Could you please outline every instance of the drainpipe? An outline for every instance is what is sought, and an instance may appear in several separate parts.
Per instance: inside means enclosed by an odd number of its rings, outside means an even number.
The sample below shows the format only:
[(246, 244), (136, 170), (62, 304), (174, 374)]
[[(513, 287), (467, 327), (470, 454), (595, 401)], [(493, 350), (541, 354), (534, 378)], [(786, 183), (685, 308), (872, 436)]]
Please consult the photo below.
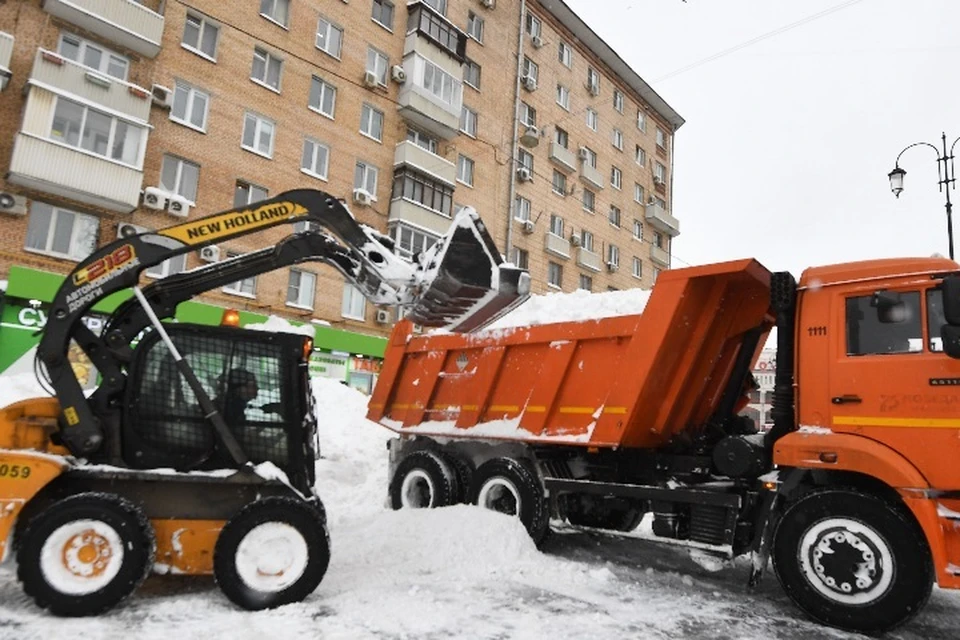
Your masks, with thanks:
[[(672, 132), (671, 135), (669, 152), (670, 154), (670, 172), (669, 195), (669, 209), (668, 213), (672, 213), (674, 209), (674, 173), (675, 157), (676, 141), (675, 136), (677, 128), (676, 125), (671, 125)], [(673, 247), (674, 237), (671, 237), (669, 241), (670, 253), (670, 264), (669, 268), (672, 268)]]
[(512, 231), (513, 207), (516, 190), (516, 167), (519, 139), (519, 121), (521, 86), (520, 81), (522, 70), (526, 4), (526, 0), (521, 0), (518, 33), (518, 42), (517, 65), (515, 77), (515, 91), (514, 114), (512, 122), (514, 128), (511, 149), (508, 202), (506, 209), (507, 218), (506, 225), (505, 259), (509, 262), (512, 248)]

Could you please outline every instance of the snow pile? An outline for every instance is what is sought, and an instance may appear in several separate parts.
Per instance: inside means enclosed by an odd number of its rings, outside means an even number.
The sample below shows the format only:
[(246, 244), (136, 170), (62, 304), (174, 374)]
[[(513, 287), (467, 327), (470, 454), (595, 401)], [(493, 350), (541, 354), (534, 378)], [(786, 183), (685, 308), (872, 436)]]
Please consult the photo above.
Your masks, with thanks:
[(310, 325), (296, 325), (280, 317), (271, 315), (265, 322), (244, 325), (244, 329), (274, 333), (289, 333), (305, 335), (311, 338), (315, 338), (315, 331)]
[(49, 397), (50, 394), (40, 385), (33, 373), (20, 373), (0, 376), (0, 408), (4, 407), (18, 401), (34, 397)]
[(569, 321), (582, 321), (610, 317), (642, 313), (650, 297), (650, 290), (630, 289), (628, 290), (596, 293), (580, 290), (570, 293), (554, 293), (543, 295), (534, 295), (514, 310), (485, 328), (491, 330)]

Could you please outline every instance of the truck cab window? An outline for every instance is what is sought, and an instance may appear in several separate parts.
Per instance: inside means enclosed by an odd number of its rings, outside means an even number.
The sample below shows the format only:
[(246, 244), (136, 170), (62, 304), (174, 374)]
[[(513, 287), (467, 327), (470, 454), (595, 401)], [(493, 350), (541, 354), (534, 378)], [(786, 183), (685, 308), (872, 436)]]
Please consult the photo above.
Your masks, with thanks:
[(846, 335), (847, 355), (852, 356), (880, 354), (912, 353), (922, 351), (923, 339), (919, 292), (907, 292), (899, 294), (896, 313), (890, 313), (888, 309), (876, 306), (875, 295), (853, 297), (846, 299)]
[(943, 297), (942, 290), (938, 289), (932, 289), (927, 292), (927, 314), (928, 336), (928, 349), (933, 352), (943, 352), (943, 343), (941, 335), (941, 329), (946, 323), (943, 307)]

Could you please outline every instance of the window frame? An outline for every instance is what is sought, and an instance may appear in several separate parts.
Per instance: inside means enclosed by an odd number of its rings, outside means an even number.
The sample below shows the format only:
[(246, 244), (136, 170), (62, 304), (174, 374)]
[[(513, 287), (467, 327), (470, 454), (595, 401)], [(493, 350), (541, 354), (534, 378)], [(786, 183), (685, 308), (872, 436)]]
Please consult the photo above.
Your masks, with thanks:
[[(301, 164), (300, 169), (302, 173), (324, 181), (328, 181), (331, 149), (329, 145), (317, 139), (310, 136), (304, 136), (303, 144), (301, 152)], [(319, 149), (325, 149), (324, 169), (322, 173), (314, 170), (317, 165), (318, 153)], [(311, 167), (309, 168), (304, 166), (304, 159), (307, 154), (307, 144), (312, 145), (311, 158)]]
[[(341, 317), (348, 319), (362, 322), (366, 322), (366, 300), (359, 288), (350, 283), (345, 281), (342, 292), (341, 303)], [(356, 305), (357, 300), (359, 300), (359, 313), (353, 313), (353, 309)]]
[[(468, 13), (467, 26), (466, 33), (468, 37), (475, 40), (479, 44), (483, 44), (484, 37), (485, 21), (480, 15), (471, 10)], [(471, 31), (472, 26), (479, 24), (479, 37)]]
[[(221, 289), (222, 292), (229, 294), (252, 299), (256, 299), (258, 277), (255, 275), (224, 285)], [(239, 252), (228, 250), (225, 255), (227, 260), (244, 255)], [(244, 291), (244, 284), (249, 283), (250, 292)]]
[[(261, 0), (259, 15), (262, 17), (286, 30), (289, 30), (290, 10), (291, 0)], [(273, 10), (275, 11), (278, 5), (283, 4), (286, 8), (286, 22), (279, 20), (273, 15), (264, 12), (264, 7), (266, 3), (272, 3)]]
[[(335, 115), (337, 103), (337, 95), (338, 91), (335, 85), (316, 75), (312, 75), (310, 89), (308, 93), (308, 109), (332, 120), (335, 120)], [(323, 111), (324, 96), (326, 95), (328, 89), (332, 90), (331, 105), (330, 113)], [(313, 88), (315, 85), (319, 87), (318, 98), (318, 105), (315, 106), (310, 102), (314, 92)]]
[[(23, 251), (34, 253), (75, 262), (80, 262), (96, 251), (99, 243), (100, 225), (100, 220), (98, 216), (87, 214), (37, 200), (33, 200), (27, 220)], [(27, 243), (31, 238), (30, 228), (34, 215), (39, 207), (47, 207), (51, 210), (44, 236), (44, 248), (31, 247)], [(61, 215), (72, 217), (70, 234), (67, 253), (62, 253), (51, 248), (55, 237), (57, 222)], [(86, 249), (77, 245), (82, 225), (77, 225), (77, 221), (83, 221), (95, 229), (89, 252), (83, 254), (70, 252), (75, 249)]]
[(558, 40), (558, 61), (570, 70), (573, 65), (573, 51), (572, 47), (562, 40)]
[[(241, 137), (241, 148), (255, 154), (268, 159), (273, 159), (273, 155), (275, 148), (276, 135), (277, 129), (276, 122), (256, 112), (248, 111), (245, 112), (243, 129)], [(257, 148), (258, 140), (263, 132), (262, 128), (264, 124), (269, 124), (271, 128), (268, 152), (263, 152)], [(245, 142), (247, 127), (250, 118), (253, 118), (255, 125), (253, 146), (247, 146)]]
[[(202, 133), (206, 133), (209, 114), (210, 98), (210, 94), (194, 85), (185, 81), (180, 79), (176, 79), (174, 85), (174, 103), (170, 110), (170, 114), (169, 119), (174, 122), (183, 126), (193, 129)], [(202, 121), (202, 125), (198, 126), (191, 121), (196, 102), (196, 95), (202, 95), (204, 99), (204, 103)], [(184, 115), (182, 119), (174, 115), (176, 108), (176, 98), (181, 88), (187, 93), (187, 104)]]
[[(464, 103), (461, 107), (461, 114), (459, 131), (472, 138), (477, 138), (478, 126), (478, 121), (479, 117), (478, 113), (466, 105)], [(472, 127), (469, 125), (472, 121)]]
[[(475, 61), (468, 58), (464, 58), (463, 67), (464, 65), (463, 79), (463, 83), (478, 91), (481, 91), (482, 71), (482, 67)], [(472, 81), (473, 72), (475, 71), (476, 81), (475, 85)]]
[[(149, 130), (144, 125), (127, 118), (120, 117), (110, 112), (100, 110), (83, 102), (79, 102), (59, 94), (55, 94), (51, 109), (50, 123), (46, 140), (51, 142), (112, 163), (142, 171), (147, 137)], [(100, 153), (84, 146), (91, 111), (101, 118), (109, 119), (110, 123), (105, 144), (105, 153)], [(136, 161), (132, 164), (112, 155), (116, 147), (119, 123), (123, 123), (126, 128), (125, 135), (129, 135), (129, 130), (136, 130), (139, 136)], [(68, 126), (64, 133), (68, 135), (54, 136), (54, 127), (57, 122), (57, 112), (62, 102), (80, 109), (80, 121), (65, 119), (66, 124), (76, 124), (76, 143), (71, 143), (68, 138), (72, 128)], [(62, 116), (70, 116), (62, 112)], [(94, 134), (96, 129), (90, 129)]]
[(568, 195), (566, 189), (567, 176), (559, 170), (555, 169), (553, 171), (553, 176), (551, 186), (552, 193), (565, 197)]
[[(364, 136), (382, 144), (385, 124), (385, 113), (365, 101), (361, 108), (359, 133)], [(375, 135), (373, 131), (367, 131), (364, 127), (373, 127), (377, 119), (379, 115), (379, 136)]]
[(556, 103), (565, 110), (569, 112), (571, 109), (570, 105), (571, 101), (571, 94), (570, 89), (559, 83), (557, 83), (556, 96)]
[[(322, 13), (318, 18), (318, 22), (315, 34), (315, 48), (340, 61), (342, 57), (343, 44), (345, 29), (338, 24), (328, 19)], [(337, 31), (339, 35), (337, 51), (335, 53), (320, 45), (321, 26), (324, 22), (327, 26), (324, 36), (325, 42), (329, 42), (332, 31)]]
[(614, 108), (617, 112), (622, 114), (624, 112), (625, 104), (625, 97), (623, 93), (618, 89), (614, 89), (613, 96), (613, 104)]
[[(287, 290), (285, 298), (285, 305), (295, 308), (307, 310), (313, 310), (315, 306), (315, 302), (317, 278), (316, 274), (311, 271), (293, 268), (289, 269)], [(302, 292), (306, 289), (303, 285), (303, 276), (308, 276), (312, 281), (312, 286), (310, 289), (310, 300), (308, 305), (301, 302)], [(295, 302), (290, 302), (290, 289), (296, 286), (298, 294)], [(300, 278), (297, 285), (292, 284), (292, 277), (294, 273), (299, 274)]]
[(632, 256), (632, 260), (631, 273), (634, 278), (641, 279), (643, 275), (642, 270), (642, 259), (636, 256)]
[[(387, 87), (388, 77), (388, 73), (390, 69), (390, 60), (388, 55), (382, 51), (372, 46), (368, 45), (367, 52), (367, 56), (365, 70), (369, 72), (373, 72), (377, 77), (378, 86), (383, 87)], [(370, 69), (371, 59), (371, 55), (374, 69)], [(382, 70), (377, 69), (382, 61)]]
[[(396, 8), (393, 2), (389, 0), (372, 0), (371, 20), (382, 27), (393, 33), (394, 29), (393, 24), (396, 17)], [(389, 24), (378, 18), (377, 8), (380, 7), (381, 18), (384, 7), (389, 7), (389, 11), (390, 15)]]
[[(475, 175), (475, 162), (470, 158), (463, 154), (458, 154), (457, 165), (457, 182), (472, 188), (474, 187)], [(469, 175), (465, 175), (467, 168), (469, 171)]]
[[(186, 199), (191, 206), (195, 206), (196, 195), (199, 189), (199, 176), (201, 165), (176, 155), (168, 153), (164, 153), (161, 160), (160, 183), (161, 188), (168, 193), (175, 194)], [(184, 165), (189, 165), (196, 168), (197, 181), (193, 186), (194, 198), (190, 198), (183, 194), (183, 171)], [(163, 183), (164, 169), (168, 160), (177, 163), (174, 176), (175, 189), (167, 189), (165, 184)]]
[(616, 165), (611, 165), (611, 187), (617, 190), (622, 190), (622, 171)]
[(532, 220), (532, 202), (523, 196), (517, 195), (515, 198), (514, 215), (514, 219), (521, 222), (526, 222)]
[[(186, 15), (184, 26), (184, 30), (181, 36), (181, 47), (212, 62), (217, 63), (217, 53), (219, 46), (219, 37), (221, 34), (221, 25), (207, 16), (189, 10)], [(203, 36), (206, 28), (211, 28), (215, 30), (215, 35), (213, 45), (213, 53), (209, 54), (201, 48), (204, 40)], [(185, 40), (187, 28), (190, 23), (191, 18), (198, 21), (196, 28), (197, 30), (197, 46), (190, 45)]]
[[(377, 193), (379, 177), (379, 168), (375, 165), (364, 160), (357, 159), (355, 163), (354, 176), (354, 189), (361, 189), (369, 194), (373, 202), (377, 201)], [(357, 185), (357, 171), (361, 170), (363, 185)], [(368, 189), (371, 175), (373, 178), (373, 190)]]
[(597, 111), (589, 107), (585, 110), (586, 122), (586, 126), (590, 129), (596, 132), (598, 129), (598, 125), (599, 119)]
[(547, 280), (547, 286), (551, 288), (562, 289), (563, 273), (563, 268), (561, 264), (552, 261), (548, 261)]
[[(283, 70), (283, 60), (264, 47), (255, 46), (250, 76), (251, 81), (278, 94), (281, 93)], [(270, 74), (271, 63), (276, 63), (277, 75), (277, 83), (275, 87), (268, 81)], [(259, 57), (262, 61), (264, 77), (260, 79), (254, 75)]]
[[(130, 58), (97, 43), (67, 31), (60, 31), (57, 46), (57, 53), (64, 58), (104, 76), (124, 82), (128, 82), (130, 67)], [(97, 49), (101, 56), (101, 64), (96, 68), (85, 64), (85, 52), (89, 49)], [(124, 71), (122, 77), (109, 73), (109, 62), (112, 57), (122, 62)], [(78, 48), (78, 59), (71, 58), (63, 52), (63, 43), (68, 40), (74, 40), (72, 44)]]

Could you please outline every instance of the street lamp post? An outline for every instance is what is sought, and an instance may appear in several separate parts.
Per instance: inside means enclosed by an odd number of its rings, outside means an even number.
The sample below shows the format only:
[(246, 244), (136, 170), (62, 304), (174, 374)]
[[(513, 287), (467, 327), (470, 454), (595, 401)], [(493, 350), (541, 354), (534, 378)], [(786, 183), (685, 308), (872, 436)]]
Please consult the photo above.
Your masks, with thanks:
[(904, 189), (903, 182), (906, 171), (899, 166), (899, 160), (905, 151), (916, 146), (927, 146), (933, 149), (937, 155), (937, 163), (940, 191), (945, 193), (945, 205), (947, 217), (947, 228), (950, 260), (954, 259), (954, 249), (952, 219), (952, 203), (950, 197), (950, 190), (956, 185), (953, 150), (960, 138), (955, 139), (948, 149), (946, 135), (942, 132), (942, 151), (932, 144), (927, 142), (918, 142), (908, 145), (898, 154), (895, 164), (895, 168), (888, 175), (892, 192), (897, 198)]

